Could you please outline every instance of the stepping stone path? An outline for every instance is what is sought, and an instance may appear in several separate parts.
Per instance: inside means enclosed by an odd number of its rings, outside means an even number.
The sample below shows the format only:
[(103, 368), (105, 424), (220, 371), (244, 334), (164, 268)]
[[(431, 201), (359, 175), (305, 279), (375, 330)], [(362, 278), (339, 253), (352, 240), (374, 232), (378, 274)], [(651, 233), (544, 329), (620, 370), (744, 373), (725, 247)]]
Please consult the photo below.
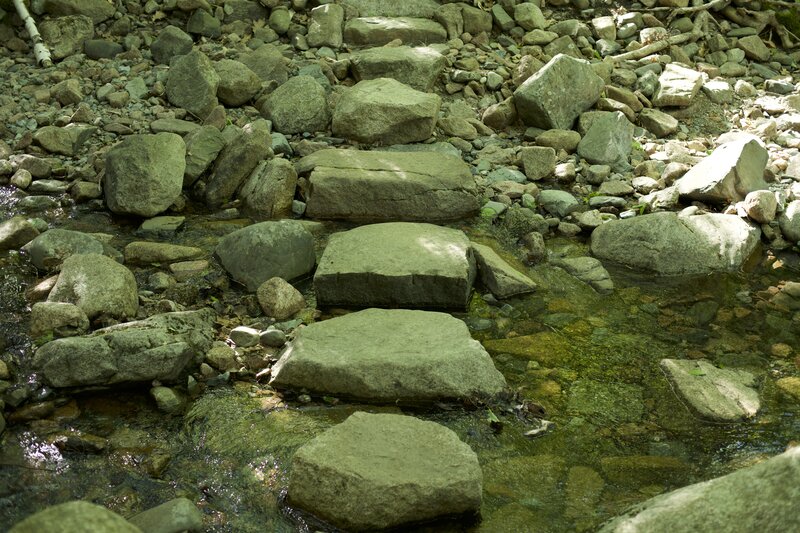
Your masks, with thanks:
[(415, 47), (401, 46), (399, 47), (380, 47), (367, 49), (353, 54), (351, 61), (351, 69), (354, 76), (358, 81), (382, 78), (392, 78), (411, 87), (417, 91), (430, 92), (446, 64), (446, 58), (437, 51), (429, 47)]
[(495, 369), (490, 357), (478, 341), (473, 340), (464, 322), (444, 313), (415, 310), (400, 310), (368, 309), (310, 325), (300, 331), (273, 369), (272, 386), (282, 389), (307, 390), (315, 394), (339, 396), (380, 403), (430, 403), (435, 401), (488, 399), (494, 397), (505, 389), (505, 378)]
[(364, 45), (381, 46), (397, 39), (401, 40), (404, 44), (414, 45), (445, 42), (447, 38), (447, 31), (437, 22), (427, 19), (408, 17), (363, 17), (353, 19), (347, 22), (344, 29), (344, 41), (349, 45)]

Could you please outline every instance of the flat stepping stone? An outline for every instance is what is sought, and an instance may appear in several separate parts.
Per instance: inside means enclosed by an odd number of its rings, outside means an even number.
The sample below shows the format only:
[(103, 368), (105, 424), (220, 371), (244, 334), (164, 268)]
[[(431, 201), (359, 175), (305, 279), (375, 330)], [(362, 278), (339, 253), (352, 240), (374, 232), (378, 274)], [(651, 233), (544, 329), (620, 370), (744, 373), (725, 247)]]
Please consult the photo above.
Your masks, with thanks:
[(481, 506), (482, 475), (476, 454), (450, 430), (438, 424), (402, 415), (357, 412), (342, 423), (323, 433), (299, 449), (293, 457), (288, 492), (289, 502), (310, 512), (339, 528), (349, 531), (372, 531), (432, 520), (441, 517), (476, 513)]
[(125, 246), (124, 252), (124, 256), (126, 264), (141, 264), (168, 263), (184, 261), (196, 259), (205, 255), (205, 251), (197, 247), (177, 245), (168, 243), (141, 241), (134, 241)]
[(351, 60), (351, 68), (356, 81), (375, 79), (385, 77), (392, 78), (417, 90), (428, 92), (432, 90), (435, 83), (446, 64), (446, 58), (437, 51), (429, 47), (415, 47), (402, 46), (398, 47), (379, 47), (367, 49), (353, 54)]
[(753, 387), (755, 380), (754, 376), (748, 372), (736, 369), (721, 369), (704, 360), (684, 360), (664, 359), (659, 363), (679, 396), (684, 399), (697, 414), (703, 418), (716, 421), (729, 422), (740, 421), (755, 416), (760, 407), (760, 400), (757, 392)]
[(309, 175), (310, 187), (306, 197), (307, 207), (306, 214), (311, 218), (362, 221), (443, 221), (461, 219), (475, 215), (480, 207), (474, 179), (467, 166), (460, 158), (432, 152), (413, 153), (342, 150), (329, 149), (316, 152), (302, 159), (297, 165), (300, 175)]
[(414, 310), (369, 309), (313, 324), (302, 329), (273, 369), (272, 386), (278, 388), (305, 389), (321, 395), (343, 396), (379, 403), (427, 403), (444, 400), (484, 399), (494, 397), (506, 388), (505, 380), (479, 342), (472, 339), (465, 323), (445, 313)]
[(314, 279), (318, 304), (322, 306), (341, 305), (361, 307), (380, 306), (466, 308), (475, 274), (475, 263), (471, 253), (469, 241), (462, 231), (421, 223), (395, 222), (363, 226), (332, 235), (319, 263)]
[(447, 32), (441, 24), (432, 20), (410, 17), (363, 17), (350, 20), (345, 24), (344, 35), (344, 41), (350, 45), (364, 45), (381, 46), (397, 39), (408, 45), (415, 45), (435, 43), (444, 43), (447, 39)]

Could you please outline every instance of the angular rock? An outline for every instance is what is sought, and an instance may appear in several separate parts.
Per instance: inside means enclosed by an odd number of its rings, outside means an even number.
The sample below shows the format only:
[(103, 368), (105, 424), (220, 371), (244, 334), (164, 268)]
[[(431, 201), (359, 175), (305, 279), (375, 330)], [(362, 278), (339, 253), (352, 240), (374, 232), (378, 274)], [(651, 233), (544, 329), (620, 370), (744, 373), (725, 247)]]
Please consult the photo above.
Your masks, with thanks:
[(185, 55), (192, 51), (193, 43), (192, 37), (176, 26), (168, 25), (161, 30), (156, 38), (151, 44), (150, 49), (153, 59), (156, 63), (169, 65), (173, 57)]
[(191, 260), (201, 257), (206, 254), (201, 248), (158, 242), (134, 241), (125, 246), (124, 251), (125, 262), (128, 264), (150, 264), (167, 263)]
[(671, 212), (660, 212), (628, 219), (611, 221), (596, 228), (592, 233), (590, 245), (592, 254), (601, 259), (615, 262), (638, 270), (649, 271), (659, 275), (698, 275), (712, 272), (737, 271), (757, 251), (760, 239), (760, 230), (734, 215), (710, 214), (683, 217)]
[(553, 215), (563, 218), (576, 209), (580, 204), (570, 192), (558, 190), (544, 190), (539, 193), (538, 202), (545, 210)]
[(266, 281), (259, 286), (256, 292), (257, 298), (260, 306), (265, 315), (279, 321), (289, 318), (304, 308), (306, 304), (304, 297), (299, 291), (286, 281), (279, 277), (275, 277)]
[(600, 294), (613, 292), (614, 286), (609, 274), (600, 261), (595, 258), (589, 257), (575, 257), (573, 258), (565, 258), (558, 261), (555, 264), (585, 283), (589, 284), (593, 288)]
[(261, 111), (264, 116), (272, 121), (275, 130), (284, 134), (323, 131), (327, 130), (331, 117), (325, 90), (314, 77), (306, 75), (292, 77), (270, 94), (263, 105)]
[(362, 17), (405, 17), (432, 18), (436, 12), (441, 7), (437, 1), (433, 0), (404, 0), (402, 3), (395, 0), (342, 0), (342, 4), (351, 8)]
[(107, 152), (105, 163), (105, 174), (104, 189), (106, 202), (110, 210), (116, 213), (151, 217), (160, 213), (170, 207), (181, 194), (185, 164), (185, 143), (180, 136), (170, 133), (160, 133), (153, 135), (146, 134), (128, 136), (120, 143)]
[(0, 222), (0, 251), (13, 249), (17, 249), (29, 242), (39, 235), (39, 232), (33, 224), (24, 217), (20, 216), (15, 216), (7, 220)]
[(15, 525), (10, 529), (9, 533), (39, 533), (55, 531), (62, 533), (79, 533), (87, 531), (92, 531), (110, 533), (142, 533), (142, 530), (126, 521), (123, 517), (101, 506), (84, 501), (72, 501), (49, 507), (30, 516)]
[(479, 275), (484, 286), (488, 288), (495, 297), (503, 299), (531, 292), (536, 289), (536, 284), (529, 278), (511, 266), (489, 247), (481, 244), (473, 243), (471, 245), (474, 252)]
[(203, 527), (203, 514), (192, 501), (186, 498), (176, 498), (133, 516), (129, 519), (130, 523), (147, 532), (154, 533), (168, 533), (190, 531), (201, 531)]
[(170, 62), (170, 67), (166, 85), (166, 95), (171, 104), (182, 108), (201, 119), (205, 119), (212, 110), (218, 105), (217, 94), (220, 78), (209, 59), (201, 52), (196, 49), (187, 54), (175, 57)]
[(365, 17), (351, 19), (345, 23), (344, 40), (348, 45), (362, 46), (364, 45), (381, 46), (399, 38), (405, 45), (416, 45), (445, 42), (447, 38), (447, 33), (443, 26), (432, 20), (408, 17)]
[(186, 31), (191, 34), (196, 35), (201, 35), (213, 39), (219, 38), (221, 34), (221, 22), (211, 14), (201, 9), (197, 9), (188, 17)]
[(738, 48), (744, 51), (746, 57), (751, 60), (765, 62), (769, 60), (770, 56), (770, 52), (768, 48), (758, 35), (750, 35), (738, 39), (737, 44)]
[(265, 120), (259, 119), (243, 127), (242, 131), (228, 142), (215, 161), (213, 171), (208, 180), (205, 192), (205, 199), (207, 204), (212, 207), (216, 207), (232, 199), (242, 183), (250, 174), (259, 162), (272, 156), (271, 145), (271, 137), (268, 125)]
[(382, 47), (372, 48), (353, 53), (351, 60), (351, 68), (354, 78), (358, 81), (382, 78), (392, 78), (417, 90), (425, 92), (431, 92), (446, 63), (445, 57), (437, 51), (429, 47), (416, 47), (401, 46), (397, 47)]
[(641, 111), (639, 115), (639, 119), (641, 126), (652, 133), (657, 137), (665, 137), (677, 131), (679, 124), (677, 119), (663, 112), (656, 109), (646, 108)]
[(795, 200), (788, 204), (784, 211), (779, 218), (779, 224), (782, 232), (786, 239), (792, 242), (800, 242), (800, 200)]
[(629, 167), (628, 160), (632, 148), (634, 127), (621, 112), (608, 112), (597, 117), (579, 143), (577, 149), (578, 155), (594, 164), (607, 164), (617, 168)]
[(544, 30), (547, 26), (547, 22), (540, 8), (534, 2), (524, 2), (514, 6), (514, 19), (517, 24), (527, 31), (538, 29)]
[(64, 127), (52, 126), (46, 126), (37, 130), (33, 137), (34, 142), (49, 152), (69, 156), (75, 156), (83, 145), (97, 129), (96, 127), (83, 124), (77, 124), (73, 123)]
[(61, 302), (36, 302), (31, 309), (30, 337), (35, 340), (45, 335), (51, 334), (55, 337), (69, 337), (86, 333), (90, 325), (89, 319), (81, 309), (73, 304)]
[(259, 163), (244, 183), (238, 195), (242, 200), (244, 209), (259, 219), (281, 218), (290, 216), (297, 182), (297, 174), (293, 165), (288, 160), (280, 158), (274, 158)]
[(212, 126), (203, 126), (187, 134), (184, 138), (186, 147), (185, 166), (183, 185), (185, 187), (192, 185), (210, 166), (226, 145), (224, 137), (216, 127)]
[(426, 140), (432, 135), (442, 100), (438, 95), (421, 92), (390, 78), (360, 81), (341, 96), (333, 113), (332, 128), (334, 135), (342, 136), (362, 143), (401, 144)]
[(103, 314), (117, 318), (135, 318), (139, 305), (137, 284), (132, 272), (112, 259), (100, 254), (89, 253), (69, 256), (63, 261), (58, 279), (46, 299), (51, 302), (65, 302), (77, 305), (91, 320)]
[(343, 396), (371, 402), (419, 404), (445, 400), (468, 400), (493, 398), (506, 388), (505, 379), (494, 366), (490, 357), (478, 341), (473, 340), (466, 325), (448, 314), (427, 311), (369, 309), (309, 325), (300, 331), (273, 368), (271, 386), (282, 389), (305, 389), (321, 395)]
[(323, 433), (299, 449), (293, 457), (288, 493), (289, 502), (307, 510), (338, 527), (352, 531), (369, 531), (429, 520), (443, 516), (476, 513), (480, 507), (482, 473), (475, 453), (450, 430), (440, 425), (407, 416), (357, 412), (344, 422)]
[[(604, 86), (603, 79), (596, 74), (588, 62), (562, 54), (558, 54), (522, 84), (514, 93), (514, 102), (519, 116), (526, 125), (533, 126), (544, 129), (571, 129), (576, 118), (594, 104), (600, 96)], [(565, 91), (564, 87), (569, 87), (570, 91)]]
[(240, 56), (239, 61), (243, 63), (259, 76), (260, 79), (265, 82), (274, 82), (280, 86), (288, 80), (288, 70), (287, 61), (278, 48), (272, 45), (263, 45), (251, 53)]
[(94, 237), (85, 233), (57, 228), (53, 228), (46, 231), (35, 238), (26, 245), (25, 249), (30, 256), (31, 261), (37, 269), (45, 271), (57, 270), (63, 260), (72, 255), (82, 253), (103, 254), (103, 244)]
[(124, 323), (98, 330), (89, 336), (58, 339), (47, 343), (34, 352), (33, 367), (42, 372), (45, 381), (54, 387), (65, 387), (118, 384), (126, 382), (171, 381), (176, 379), (189, 361), (210, 349), (214, 331), (215, 312), (207, 308), (202, 310), (167, 313), (150, 317), (144, 320)]
[(318, 6), (311, 10), (311, 16), (308, 26), (307, 41), (309, 46), (315, 48), (325, 46), (335, 49), (341, 48), (343, 41), (344, 10), (341, 5), (333, 4), (327, 4)]
[(753, 220), (759, 223), (769, 223), (774, 220), (777, 207), (777, 201), (774, 193), (768, 190), (761, 190), (748, 193), (743, 202), (743, 207), (748, 216)]
[(100, 23), (114, 16), (116, 10), (114, 6), (105, 0), (45, 0), (43, 7), (44, 12), (55, 17), (62, 17), (72, 15), (80, 15), (88, 17), (96, 24)]
[(308, 273), (313, 269), (315, 263), (314, 242), (313, 237), (300, 222), (288, 220), (257, 223), (238, 230), (224, 237), (216, 247), (215, 253), (224, 267), (236, 281), (246, 286), (248, 291), (255, 292), (262, 283), (276, 276), (290, 281)]
[(523, 147), (520, 151), (520, 156), (526, 177), (531, 181), (538, 181), (552, 174), (556, 163), (556, 152), (552, 147), (534, 146), (529, 147)]
[(767, 189), (767, 185), (763, 178), (763, 174), (768, 158), (768, 152), (757, 138), (746, 136), (738, 140), (724, 143), (674, 183), (681, 195), (692, 200), (719, 203), (740, 201), (751, 191)]
[(440, 221), (461, 219), (475, 214), (479, 207), (474, 179), (466, 165), (458, 157), (431, 152), (414, 153), (342, 150), (321, 150), (303, 158), (297, 165), (301, 174), (309, 173), (310, 186), (307, 196), (307, 215), (312, 218), (369, 221), (403, 220), (408, 221)]
[(241, 62), (229, 59), (223, 59), (213, 63), (213, 67), (219, 77), (219, 82), (216, 94), (220, 101), (227, 106), (236, 107), (244, 105), (252, 99), (261, 89), (261, 79), (249, 68)]
[(396, 222), (364, 226), (332, 235), (321, 259), (313, 279), (319, 305), (440, 307), (466, 307), (475, 274), (475, 265), (467, 237), (459, 230), (419, 223)]
[(653, 97), (652, 101), (653, 105), (660, 107), (674, 106), (683, 107), (690, 106), (701, 87), (703, 82), (703, 77), (701, 73), (694, 70), (677, 65), (673, 63), (668, 63), (658, 80), (659, 85)]
[(94, 36), (94, 26), (91, 18), (83, 15), (71, 15), (45, 20), (40, 24), (39, 29), (42, 37), (50, 49), (52, 60), (58, 60), (82, 51), (84, 42)]

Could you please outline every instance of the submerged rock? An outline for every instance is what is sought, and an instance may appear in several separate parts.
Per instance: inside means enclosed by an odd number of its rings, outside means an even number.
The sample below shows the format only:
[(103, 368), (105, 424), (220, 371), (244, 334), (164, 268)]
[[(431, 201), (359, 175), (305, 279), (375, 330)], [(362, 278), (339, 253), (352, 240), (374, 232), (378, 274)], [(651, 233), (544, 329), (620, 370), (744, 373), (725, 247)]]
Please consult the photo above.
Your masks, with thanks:
[(532, 292), (536, 289), (536, 284), (528, 277), (511, 266), (489, 247), (481, 244), (472, 243), (472, 248), (475, 255), (479, 274), (482, 282), (492, 293), (496, 297), (501, 299)]
[(203, 515), (197, 507), (187, 498), (176, 498), (131, 517), (129, 521), (143, 531), (153, 533), (165, 533), (191, 531), (203, 531)]
[(101, 506), (84, 501), (73, 501), (49, 507), (28, 517), (11, 528), (10, 533), (41, 533), (58, 531), (60, 533), (82, 533), (88, 531), (108, 533), (143, 533), (140, 529), (127, 521), (117, 514)]
[(307, 510), (338, 527), (351, 531), (368, 531), (427, 521), (444, 516), (477, 513), (481, 503), (481, 470), (475, 453), (450, 430), (436, 423), (424, 421), (408, 416), (357, 412), (342, 423), (323, 433), (297, 451), (293, 457), (288, 494), (289, 502)]

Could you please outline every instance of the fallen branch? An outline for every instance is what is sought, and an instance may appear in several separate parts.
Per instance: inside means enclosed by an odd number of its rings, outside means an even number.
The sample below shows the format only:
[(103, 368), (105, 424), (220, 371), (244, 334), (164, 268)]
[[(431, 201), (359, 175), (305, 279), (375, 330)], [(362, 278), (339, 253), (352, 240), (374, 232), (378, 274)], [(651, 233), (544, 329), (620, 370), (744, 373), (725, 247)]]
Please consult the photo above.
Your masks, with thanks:
[(731, 0), (713, 0), (710, 2), (696, 6), (692, 6), (681, 8), (671, 8), (672, 10), (666, 20), (665, 25), (669, 25), (674, 18), (678, 16), (695, 13), (695, 12), (712, 10), (717, 11), (728, 6)]
[(609, 56), (604, 59), (613, 62), (617, 62), (640, 59), (665, 49), (671, 46), (685, 43), (685, 42), (697, 40), (704, 35), (704, 28), (706, 24), (711, 18), (707, 11), (702, 11), (695, 19), (694, 26), (691, 32), (684, 33), (651, 43), (638, 49), (613, 56)]
[(20, 18), (21, 18), (30, 37), (34, 45), (34, 55), (37, 62), (40, 66), (49, 67), (53, 64), (51, 58), (50, 52), (38, 31), (35, 22), (28, 11), (22, 0), (13, 0), (14, 5)]
[(731, 6), (727, 6), (720, 12), (731, 21), (742, 26), (750, 27), (755, 29), (757, 33), (761, 33), (767, 26), (771, 27), (780, 38), (782, 46), (787, 49), (796, 47), (799, 43), (794, 41), (793, 38), (798, 39), (793, 34), (778, 21), (774, 12), (770, 11), (754, 11), (743, 8), (735, 8)]

